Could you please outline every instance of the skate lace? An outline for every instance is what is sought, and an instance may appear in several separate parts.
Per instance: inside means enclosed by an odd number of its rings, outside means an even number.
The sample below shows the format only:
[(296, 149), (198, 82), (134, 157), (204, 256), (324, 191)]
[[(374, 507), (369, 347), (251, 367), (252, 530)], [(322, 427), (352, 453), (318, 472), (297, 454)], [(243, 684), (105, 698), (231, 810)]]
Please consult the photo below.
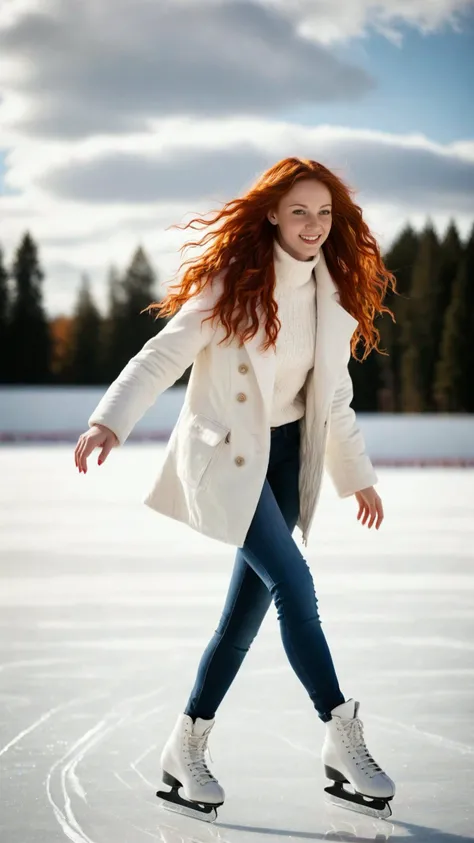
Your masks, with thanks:
[(373, 778), (377, 773), (384, 772), (369, 753), (368, 749), (365, 743), (363, 732), (363, 726), (362, 721), (356, 717), (347, 721), (341, 721), (343, 731), (347, 738), (349, 743), (349, 747), (355, 754), (362, 769), (369, 773), (370, 778)]
[(208, 767), (205, 758), (206, 750), (211, 760), (212, 758), (207, 744), (209, 735), (205, 734), (201, 736), (197, 735), (188, 735), (189, 760), (188, 765), (194, 778), (201, 784), (205, 784), (211, 781), (216, 781), (215, 777), (213, 776)]

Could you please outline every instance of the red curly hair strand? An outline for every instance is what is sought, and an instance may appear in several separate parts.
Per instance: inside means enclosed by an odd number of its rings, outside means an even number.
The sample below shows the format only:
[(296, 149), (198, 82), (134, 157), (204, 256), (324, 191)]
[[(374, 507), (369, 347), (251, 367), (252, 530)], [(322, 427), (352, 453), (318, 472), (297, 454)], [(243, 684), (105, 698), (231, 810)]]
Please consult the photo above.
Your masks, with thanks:
[[(257, 305), (261, 303), (267, 315), (265, 329), (267, 339), (263, 348), (275, 347), (280, 326), (273, 294), (275, 283), (273, 256), (274, 227), (267, 218), (267, 213), (276, 207), (281, 199), (298, 180), (312, 178), (327, 186), (332, 196), (333, 214), (331, 230), (322, 248), (329, 271), (339, 291), (340, 304), (359, 322), (352, 338), (351, 351), (354, 356), (359, 341), (364, 344), (363, 361), (373, 349), (385, 355), (378, 347), (380, 334), (374, 323), (376, 316), (387, 311), (395, 322), (394, 313), (382, 303), (389, 286), (395, 292), (396, 278), (384, 265), (377, 243), (362, 217), (362, 210), (350, 197), (355, 192), (325, 166), (315, 161), (293, 157), (283, 159), (266, 171), (246, 194), (227, 203), (209, 220), (198, 217), (183, 225), (174, 225), (173, 228), (188, 229), (208, 228), (209, 230), (199, 242), (187, 242), (180, 250), (210, 244), (206, 251), (195, 258), (183, 262), (178, 271), (189, 264), (180, 283), (172, 285), (178, 292), (168, 292), (162, 302), (149, 305), (145, 310), (164, 316), (173, 315), (188, 299), (197, 294), (219, 273), (223, 273), (223, 292), (208, 319), (218, 318), (227, 332), (222, 342), (233, 336), (243, 342), (253, 337), (259, 328)], [(248, 326), (248, 314), (252, 322)]]

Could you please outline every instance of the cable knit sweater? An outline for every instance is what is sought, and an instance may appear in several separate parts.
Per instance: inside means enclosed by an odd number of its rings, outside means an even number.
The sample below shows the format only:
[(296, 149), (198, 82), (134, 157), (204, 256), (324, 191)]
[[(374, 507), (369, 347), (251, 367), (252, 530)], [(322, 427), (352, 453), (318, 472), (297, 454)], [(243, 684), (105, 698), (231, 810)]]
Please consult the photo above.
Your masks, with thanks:
[(305, 412), (303, 389), (308, 371), (314, 366), (314, 360), (316, 333), (316, 282), (313, 271), (319, 260), (319, 254), (310, 261), (300, 261), (288, 254), (275, 239), (274, 250), (274, 262), (276, 281), (274, 296), (278, 306), (278, 317), (281, 322), (281, 327), (276, 343), (276, 374), (270, 422), (272, 428), (301, 418)]

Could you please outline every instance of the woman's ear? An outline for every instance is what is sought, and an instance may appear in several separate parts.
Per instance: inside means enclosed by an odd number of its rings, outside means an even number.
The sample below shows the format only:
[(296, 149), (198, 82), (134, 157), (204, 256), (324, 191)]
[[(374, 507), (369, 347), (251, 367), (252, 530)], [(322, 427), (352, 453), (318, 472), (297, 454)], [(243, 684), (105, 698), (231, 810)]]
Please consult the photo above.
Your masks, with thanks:
[(274, 211), (269, 211), (267, 214), (267, 218), (270, 222), (271, 224), (276, 225), (277, 225), (277, 219), (276, 215)]

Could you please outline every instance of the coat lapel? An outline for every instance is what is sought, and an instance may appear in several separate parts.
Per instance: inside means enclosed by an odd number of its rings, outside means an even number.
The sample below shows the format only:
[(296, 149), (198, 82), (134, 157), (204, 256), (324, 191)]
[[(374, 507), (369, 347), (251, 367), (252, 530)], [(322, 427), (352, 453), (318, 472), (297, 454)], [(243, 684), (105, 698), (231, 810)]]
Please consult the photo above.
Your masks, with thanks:
[(317, 402), (324, 403), (324, 398), (331, 390), (333, 379), (340, 373), (341, 364), (348, 361), (349, 344), (358, 322), (340, 303), (338, 289), (328, 269), (323, 252), (316, 268), (317, 288), (317, 323), (314, 372), (316, 373), (315, 384), (315, 393)]
[(275, 351), (272, 348), (262, 351), (260, 347), (265, 342), (265, 331), (263, 326), (264, 318), (263, 308), (260, 304), (257, 308), (258, 321), (260, 326), (254, 337), (244, 343), (246, 348), (254, 371), (264, 404), (265, 408), (269, 414), (272, 400), (276, 369)]

